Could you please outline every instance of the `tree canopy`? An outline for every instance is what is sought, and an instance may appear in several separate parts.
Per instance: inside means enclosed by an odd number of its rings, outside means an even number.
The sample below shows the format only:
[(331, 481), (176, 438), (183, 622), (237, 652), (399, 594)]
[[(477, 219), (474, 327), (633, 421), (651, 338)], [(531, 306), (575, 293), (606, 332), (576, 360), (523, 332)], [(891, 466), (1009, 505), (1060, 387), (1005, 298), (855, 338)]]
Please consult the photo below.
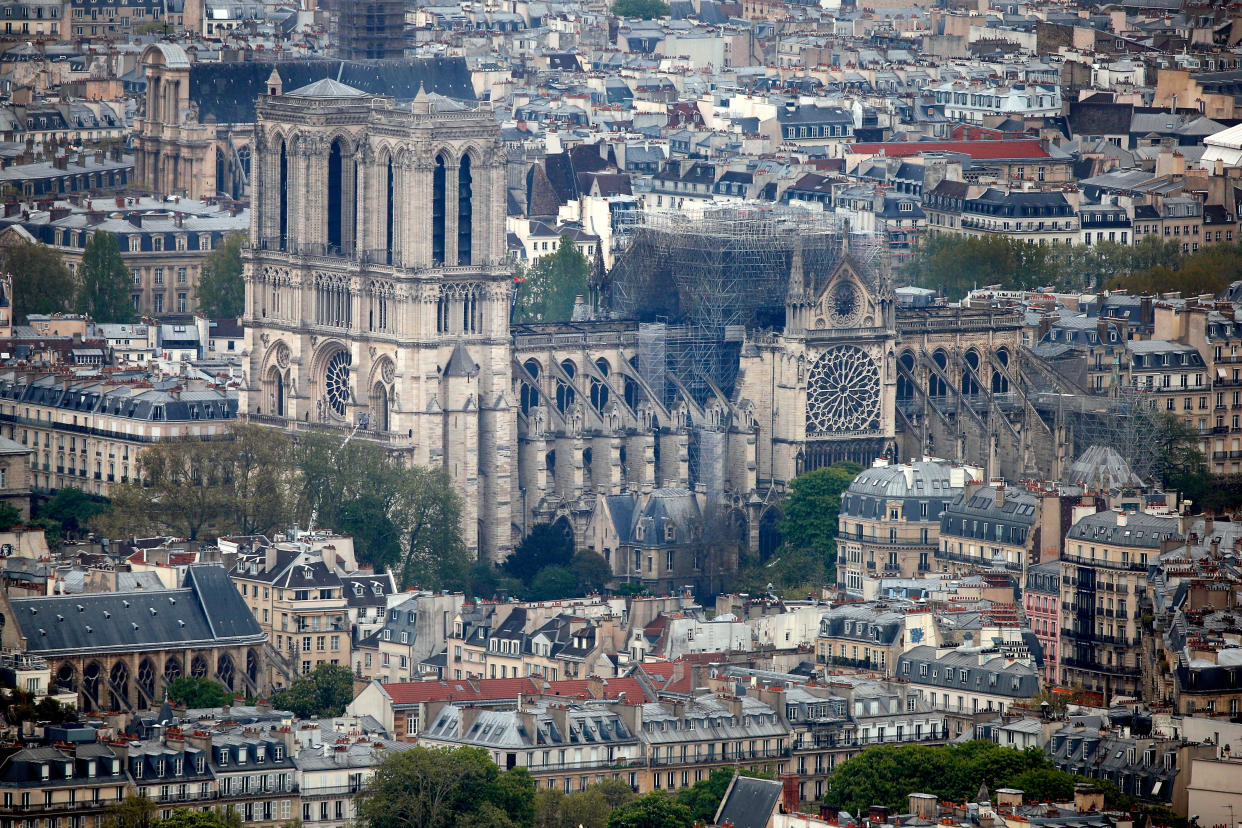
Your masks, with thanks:
[(444, 749), (416, 747), (386, 755), (357, 799), (358, 822), (362, 828), (471, 828), (480, 824), (500, 828), (534, 828), (535, 783), (525, 768), (519, 768), (502, 772), (483, 749), (465, 747)]
[(531, 527), (530, 531), (504, 562), (501, 567), (507, 574), (529, 584), (544, 567), (567, 567), (571, 564), (574, 554), (573, 540), (558, 526), (548, 523), (538, 523)]
[(13, 276), (12, 317), (14, 322), (25, 319), (29, 314), (49, 314), (66, 312), (73, 308), (77, 292), (77, 283), (64, 263), (60, 252), (54, 248), (35, 242), (27, 242), (0, 247), (0, 259), (3, 269)]
[(804, 473), (791, 482), (789, 493), (781, 505), (784, 515), (777, 526), (783, 542), (770, 559), (757, 559), (748, 553), (743, 553), (737, 588), (747, 591), (763, 591), (769, 583), (780, 593), (793, 594), (818, 591), (824, 584), (835, 580), (836, 538), (841, 496), (862, 469), (856, 464), (846, 462)]
[(128, 323), (134, 318), (134, 307), (131, 299), (132, 277), (122, 258), (115, 235), (97, 230), (90, 237), (83, 252), (82, 262), (78, 270), (81, 282), (77, 302), (77, 312), (89, 315), (94, 321), (102, 323)]
[(57, 490), (55, 494), (38, 508), (39, 517), (55, 522), (62, 533), (71, 538), (76, 538), (85, 533), (96, 517), (107, 512), (110, 507), (106, 501), (88, 494), (76, 487), (67, 486)]
[(928, 234), (920, 238), (916, 250), (904, 267), (904, 278), (918, 285), (936, 290), (950, 300), (962, 299), (970, 290), (996, 284), (1006, 289), (1034, 289), (1044, 287), (1067, 291), (1095, 290), (1099, 288), (1124, 289), (1131, 293), (1154, 293), (1180, 291), (1186, 296), (1208, 292), (1217, 293), (1231, 281), (1242, 278), (1242, 255), (1237, 244), (1209, 245), (1192, 254), (1185, 254), (1178, 242), (1150, 235), (1133, 245), (1105, 241), (1090, 245), (1068, 245), (1049, 247), (993, 234), (975, 237), (950, 234)]
[[(910, 745), (884, 745), (869, 748), (838, 766), (829, 780), (825, 801), (856, 813), (874, 805), (884, 805), (898, 812), (906, 809), (910, 792), (929, 793), (953, 802), (971, 801), (984, 783), (992, 790), (1002, 787), (1019, 788), (1032, 798), (1040, 798), (1041, 793), (1072, 794), (1074, 783), (1083, 779), (1056, 769), (1037, 747), (1021, 751), (986, 741), (972, 741), (967, 743), (942, 746)], [(1115, 807), (1123, 801), (1115, 786), (1096, 780), (1086, 780), (1105, 790), (1106, 806)]]
[(232, 703), (233, 695), (220, 683), (205, 677), (181, 677), (169, 683), (167, 690), (168, 698), (173, 702), (191, 709), (222, 707)]
[(362, 561), (377, 566), (392, 566), (403, 587), (416, 585), (428, 589), (461, 588), (468, 578), (471, 565), (461, 533), (461, 502), (444, 468), (408, 466), (373, 443), (355, 440), (342, 447), (339, 434), (313, 431), (303, 436), (296, 447), (294, 460), (301, 474), (301, 496), (298, 506), (298, 519), (305, 524), (314, 514), (317, 524), (361, 530), (355, 544)]
[(196, 292), (199, 311), (212, 319), (239, 318), (244, 312), (245, 293), (241, 252), (244, 234), (236, 232), (228, 235), (206, 258), (203, 264)]
[(155, 820), (152, 828), (242, 828), (243, 822), (240, 814), (232, 805), (225, 808), (217, 808), (210, 810), (197, 810), (186, 808), (179, 808), (174, 810), (166, 817)]
[[(568, 235), (563, 234), (554, 253), (540, 257), (528, 266), (520, 267), (515, 275), (517, 294), (513, 312), (513, 321), (521, 323), (570, 321), (576, 297), (588, 295), (588, 278), (591, 271), (590, 264)], [(623, 3), (636, 2), (647, 3), (653, 0), (618, 0)]]
[(557, 788), (545, 788), (537, 791), (534, 804), (534, 828), (606, 828), (613, 811), (634, 801), (638, 797), (626, 782), (616, 779), (607, 779), (591, 785), (583, 790), (568, 794)]
[(469, 580), (471, 566), (460, 534), (460, 499), (443, 468), (409, 467), (375, 444), (356, 439), (343, 447), (341, 434), (318, 430), (299, 435), (296, 445), (286, 433), (262, 426), (234, 424), (229, 433), (213, 439), (192, 438), (153, 444), (138, 455), (139, 479), (122, 481), (111, 487), (112, 511), (93, 521), (102, 531), (117, 534), (163, 532), (193, 539), (214, 534), (266, 534), (310, 521), (353, 535), (360, 562), (378, 567), (393, 567), (404, 587), (416, 584), (431, 589), (463, 588)]
[(613, 811), (608, 821), (607, 828), (692, 828), (694, 821), (690, 808), (662, 791), (655, 791)]
[(612, 12), (615, 16), (648, 20), (664, 17), (671, 15), (671, 9), (669, 5), (661, 0), (616, 0), (612, 7)]
[(353, 674), (347, 665), (319, 663), (310, 673), (299, 678), (287, 689), (276, 694), (272, 701), (277, 708), (289, 710), (304, 719), (340, 716), (353, 698)]
[(135, 532), (166, 532), (196, 540), (213, 527), (217, 533), (265, 534), (288, 525), (296, 473), (289, 470), (292, 449), (289, 437), (278, 430), (253, 425), (233, 424), (228, 435), (210, 439), (191, 438), (154, 444), (144, 449), (138, 458), (140, 479), (119, 482), (111, 488), (112, 512), (101, 522), (105, 529), (124, 534)]
[(103, 817), (103, 828), (152, 828), (157, 816), (157, 811), (154, 803), (147, 796), (129, 795), (122, 800), (109, 806)]

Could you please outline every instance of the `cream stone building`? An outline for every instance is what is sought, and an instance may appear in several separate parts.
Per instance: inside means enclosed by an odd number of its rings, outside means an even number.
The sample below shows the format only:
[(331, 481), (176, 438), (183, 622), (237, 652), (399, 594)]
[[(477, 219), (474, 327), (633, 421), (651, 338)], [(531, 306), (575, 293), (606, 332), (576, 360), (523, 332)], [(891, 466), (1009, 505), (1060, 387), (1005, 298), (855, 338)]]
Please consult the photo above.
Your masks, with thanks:
[[(580, 546), (610, 554), (614, 575), (715, 590), (713, 579), (732, 570), (738, 544), (775, 548), (781, 496), (796, 475), (847, 459), (869, 466), (875, 458), (920, 455), (933, 445), (992, 474), (1053, 473), (1051, 433), (1028, 408), (996, 404), (1016, 383), (1021, 317), (1009, 310), (899, 307), (882, 259), (844, 227), (805, 255), (798, 233), (776, 233), (765, 279), (778, 286), (763, 310), (782, 322), (731, 326), (706, 350), (701, 329), (626, 316), (623, 310), (585, 307), (586, 321), (510, 325), (512, 286), (505, 250), (505, 155), (491, 111), (423, 91), (406, 101), (365, 92), (328, 78), (285, 93), (277, 74), (256, 107), (251, 236), (246, 257), (245, 368), (240, 417), (289, 429), (325, 428), (379, 442), (407, 462), (443, 466), (463, 497), (465, 539), (471, 552), (498, 561), (537, 523), (558, 523)], [(672, 499), (696, 506), (675, 519), (651, 518), (652, 539), (638, 513)], [(684, 357), (709, 351), (727, 382)], [(718, 551), (708, 567), (693, 554), (698, 544)], [(633, 569), (635, 546), (650, 548)]]

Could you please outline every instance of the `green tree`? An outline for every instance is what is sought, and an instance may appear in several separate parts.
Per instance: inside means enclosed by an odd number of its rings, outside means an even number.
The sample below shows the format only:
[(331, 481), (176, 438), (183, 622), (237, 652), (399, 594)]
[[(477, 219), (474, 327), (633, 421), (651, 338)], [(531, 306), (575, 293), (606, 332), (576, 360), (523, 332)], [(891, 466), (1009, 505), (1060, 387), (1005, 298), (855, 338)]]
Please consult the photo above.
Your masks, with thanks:
[(1075, 781), (1074, 777), (1069, 774), (1053, 768), (1042, 767), (1027, 770), (1010, 779), (1008, 785), (1022, 791), (1028, 801), (1052, 801), (1063, 802), (1073, 798)]
[(1209, 494), (1214, 485), (1209, 473), (1205, 457), (1200, 447), (1199, 436), (1196, 428), (1172, 413), (1163, 412), (1153, 438), (1158, 453), (1157, 466), (1162, 483), (1168, 489), (1177, 491), (1197, 504), (1202, 504)]
[(453, 828), (484, 824), (501, 828), (534, 828), (534, 782), (525, 768), (502, 772), (483, 750), (475, 748), (436, 749), (418, 746), (384, 756), (366, 787), (357, 796), (357, 812), (361, 828)]
[(300, 473), (301, 496), (298, 508), (299, 520), (337, 527), (344, 525), (369, 527), (360, 537), (359, 558), (369, 564), (394, 567), (404, 588), (416, 584), (429, 589), (462, 589), (470, 581), (471, 567), (460, 531), (461, 502), (444, 468), (409, 466), (391, 457), (378, 445), (364, 441), (353, 441), (344, 446), (338, 433), (312, 432), (303, 436), (295, 448), (294, 461)]
[(607, 828), (693, 828), (694, 819), (689, 808), (661, 791), (655, 791), (614, 811), (608, 821)]
[(232, 703), (233, 695), (219, 683), (205, 677), (182, 677), (171, 682), (167, 689), (167, 696), (173, 702), (191, 709), (222, 707)]
[(9, 503), (3, 501), (0, 505), (0, 532), (8, 532), (22, 522), (22, 518), (21, 511)]
[(647, 20), (671, 16), (670, 6), (661, 0), (616, 0), (612, 7), (612, 14), (618, 17), (634, 18)]
[(612, 577), (611, 568), (603, 556), (596, 552), (588, 549), (579, 552), (574, 555), (571, 564), (571, 568), (578, 582), (579, 590), (584, 594), (596, 593), (602, 591)]
[[(590, 264), (568, 235), (564, 234), (560, 239), (556, 252), (542, 257), (527, 267), (519, 269), (515, 277), (519, 282), (512, 320), (521, 323), (570, 321), (576, 297), (586, 297), (588, 292), (587, 284), (590, 273)], [(620, 0), (620, 2), (634, 2), (637, 0)]]
[(913, 255), (905, 265), (904, 276), (916, 284), (934, 290), (952, 300), (962, 299), (970, 290), (996, 284), (1008, 289), (1030, 289), (1048, 284), (1054, 280), (1054, 271), (1050, 263), (1050, 248), (997, 235), (975, 237), (946, 234), (927, 234), (920, 238)]
[(606, 828), (612, 812), (632, 802), (636, 797), (629, 785), (619, 780), (607, 780), (589, 786), (585, 789), (568, 795), (555, 788), (547, 788), (536, 791), (534, 828)]
[(223, 460), (226, 471), (221, 495), (222, 529), (239, 534), (268, 534), (287, 527), (290, 520), (298, 482), (290, 472), (293, 454), (292, 443), (288, 435), (279, 430), (264, 426), (237, 423), (230, 427), (230, 441), (217, 445), (226, 455)]
[(574, 554), (573, 540), (557, 525), (546, 523), (539, 523), (534, 525), (502, 565), (502, 569), (511, 576), (529, 584), (540, 571), (547, 567), (568, 567), (572, 562)]
[(153, 824), (153, 828), (242, 828), (243, 824), (240, 813), (231, 806), (224, 808), (217, 808), (207, 811), (180, 808), (173, 810), (168, 817), (157, 819)]
[(809, 550), (819, 555), (826, 580), (833, 581), (836, 550), (836, 537), (841, 496), (862, 469), (858, 464), (844, 462), (803, 474), (791, 481), (789, 494), (782, 505), (784, 516), (778, 525), (784, 547), (783, 552), (794, 550)]
[(22, 690), (14, 689), (6, 692), (0, 690), (0, 711), (9, 725), (15, 727), (26, 722), (36, 722), (56, 724), (75, 719), (76, 715), (72, 708), (63, 706), (54, 699), (48, 696), (39, 699), (32, 693)]
[(134, 310), (130, 295), (132, 284), (131, 274), (122, 257), (115, 236), (103, 231), (96, 231), (91, 236), (84, 249), (79, 274), (81, 282), (77, 300), (77, 311), (88, 315), (95, 321), (101, 323), (129, 323), (134, 318)]
[(111, 489), (112, 509), (93, 522), (103, 531), (115, 534), (161, 532), (196, 539), (213, 527), (218, 534), (236, 533), (243, 534), (266, 533), (287, 526), (292, 516), (293, 492), (301, 488), (295, 472), (290, 473), (291, 444), (288, 436), (272, 428), (237, 423), (224, 436), (208, 439), (193, 437), (150, 445), (138, 456), (139, 479), (115, 483)]
[(577, 597), (581, 592), (577, 575), (571, 570), (565, 567), (557, 566), (548, 566), (541, 570), (532, 580), (526, 591), (526, 596), (529, 600), (540, 601), (553, 600), (558, 598)]
[(60, 252), (54, 248), (35, 242), (12, 244), (0, 249), (3, 269), (13, 276), (12, 321), (24, 320), (30, 314), (43, 314), (62, 313), (72, 309), (77, 289), (77, 283), (63, 262)]
[(66, 535), (72, 538), (79, 537), (99, 515), (107, 512), (110, 507), (106, 501), (89, 495), (80, 489), (72, 486), (67, 486), (57, 490), (53, 496), (39, 507), (37, 516), (55, 521)]
[(320, 663), (309, 673), (296, 680), (289, 688), (274, 695), (273, 706), (291, 711), (301, 718), (318, 718), (342, 715), (346, 706), (353, 700), (353, 675), (347, 665)]
[(1019, 751), (987, 741), (973, 741), (968, 743), (943, 746), (909, 745), (885, 745), (869, 748), (836, 767), (824, 796), (826, 802), (857, 812), (875, 804), (897, 809), (905, 807), (910, 792), (925, 792), (954, 802), (971, 801), (982, 783), (994, 790), (999, 787), (1017, 787), (1015, 780), (1032, 771), (1048, 771), (1031, 782), (1051, 788), (1066, 784), (1056, 773), (1069, 780), (1071, 792), (1074, 776), (1058, 771), (1037, 747)]
[(245, 290), (243, 276), (242, 250), (243, 234), (238, 231), (230, 234), (205, 258), (196, 292), (199, 311), (210, 318), (219, 319), (225, 318), (236, 319), (244, 313)]
[(157, 810), (153, 802), (145, 796), (130, 795), (108, 807), (104, 815), (103, 824), (104, 828), (152, 828), (157, 816)]

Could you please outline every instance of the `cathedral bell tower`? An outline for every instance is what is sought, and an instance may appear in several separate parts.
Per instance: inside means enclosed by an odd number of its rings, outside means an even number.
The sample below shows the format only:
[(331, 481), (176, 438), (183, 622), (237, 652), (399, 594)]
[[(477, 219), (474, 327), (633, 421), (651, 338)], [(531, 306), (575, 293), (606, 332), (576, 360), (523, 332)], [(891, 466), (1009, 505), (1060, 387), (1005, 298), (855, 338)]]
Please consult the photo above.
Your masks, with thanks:
[(505, 159), (493, 114), (420, 90), (417, 101), (402, 103), (325, 79), (287, 93), (275, 72), (256, 106), (256, 156), (250, 244), (246, 259), (246, 382), (242, 397), (243, 418), (290, 428), (323, 428), (374, 440), (411, 463), (445, 467), (463, 499), (463, 534), (470, 549), (485, 557), (501, 560), (511, 550), (510, 475), (516, 419), (508, 398), (511, 352), (508, 320), (512, 286), (504, 245)]

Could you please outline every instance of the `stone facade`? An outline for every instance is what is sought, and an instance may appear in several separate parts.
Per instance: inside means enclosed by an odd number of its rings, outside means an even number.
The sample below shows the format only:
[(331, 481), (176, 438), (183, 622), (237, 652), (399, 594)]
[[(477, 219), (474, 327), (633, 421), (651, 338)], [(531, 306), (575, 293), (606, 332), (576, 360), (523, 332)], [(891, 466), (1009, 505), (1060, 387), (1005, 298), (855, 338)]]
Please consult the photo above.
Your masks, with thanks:
[[(780, 498), (794, 476), (846, 459), (868, 465), (877, 457), (913, 456), (937, 446), (996, 475), (1050, 468), (1051, 431), (1022, 404), (1007, 410), (1022, 327), (1020, 315), (1008, 311), (899, 307), (886, 270), (865, 247), (852, 249), (847, 229), (831, 259), (804, 265), (800, 242), (789, 265), (784, 328), (750, 331), (718, 346), (737, 357), (736, 380), (730, 389), (677, 367), (675, 351), (696, 347), (688, 327), (620, 320), (510, 325), (511, 280), (506, 266), (504, 216), (505, 156), (492, 114), (423, 91), (406, 104), (325, 79), (285, 94), (276, 73), (258, 104), (251, 236), (247, 255), (246, 370), (242, 417), (291, 429), (326, 428), (380, 442), (410, 462), (444, 466), (464, 499), (464, 534), (471, 551), (499, 561), (537, 522), (560, 523), (579, 545), (610, 555), (615, 575), (634, 578), (632, 541), (604, 537), (656, 493), (694, 500), (697, 526), (686, 530), (693, 546), (775, 548)], [(711, 577), (734, 569), (732, 553), (696, 572), (694, 558), (661, 542), (639, 575), (653, 584), (708, 586)]]
[(492, 114), (424, 94), (405, 108), (327, 79), (286, 95), (277, 88), (258, 104), (256, 186), (247, 269), (246, 343), (249, 381), (244, 409), (252, 419), (295, 427), (335, 427), (368, 432), (413, 463), (443, 465), (463, 495), (464, 529), (469, 547), (503, 555), (511, 547), (510, 482), (514, 437), (508, 320), (511, 285), (504, 254), (504, 159)]

